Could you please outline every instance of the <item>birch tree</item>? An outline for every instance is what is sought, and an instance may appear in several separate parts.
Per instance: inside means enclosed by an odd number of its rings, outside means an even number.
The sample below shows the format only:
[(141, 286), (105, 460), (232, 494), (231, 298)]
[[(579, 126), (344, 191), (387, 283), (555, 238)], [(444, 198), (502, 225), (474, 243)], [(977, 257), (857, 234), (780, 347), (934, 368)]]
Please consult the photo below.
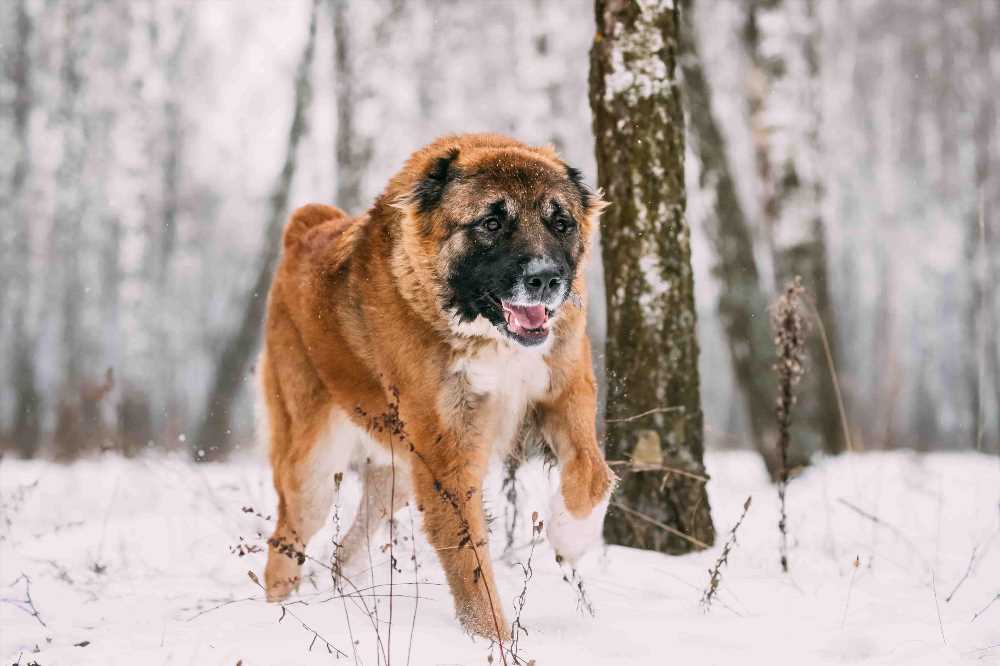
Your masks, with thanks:
[[(596, 0), (597, 32), (591, 53), (590, 101), (593, 112), (599, 182), (611, 204), (602, 220), (602, 253), (607, 289), (607, 459), (615, 461), (631, 460), (632, 465), (617, 468), (622, 478), (605, 527), (605, 538), (611, 543), (677, 553), (708, 546), (715, 538), (703, 479), (703, 418), (701, 408), (689, 229), (685, 221), (684, 130), (679, 84), (676, 79), (679, 23), (678, 10), (670, 4), (649, 0)], [(663, 474), (664, 466), (683, 472)]]

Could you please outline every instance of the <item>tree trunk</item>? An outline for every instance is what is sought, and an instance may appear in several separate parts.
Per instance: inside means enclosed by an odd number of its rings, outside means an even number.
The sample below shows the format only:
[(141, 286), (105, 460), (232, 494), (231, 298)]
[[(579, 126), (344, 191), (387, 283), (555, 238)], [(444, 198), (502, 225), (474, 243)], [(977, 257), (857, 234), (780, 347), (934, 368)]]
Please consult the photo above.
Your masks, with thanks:
[[(984, 334), (983, 324), (985, 300), (985, 244), (980, 230), (981, 214), (978, 206), (968, 216), (965, 233), (964, 252), (966, 295), (963, 311), (963, 328), (964, 338), (962, 346), (962, 373), (967, 393), (968, 445), (973, 450), (981, 450), (984, 436), (983, 388)], [(982, 184), (977, 176), (977, 184), (981, 188)], [(976, 152), (984, 152), (978, 148)]]
[(14, 394), (14, 420), (10, 438), (18, 454), (23, 457), (34, 457), (40, 445), (41, 425), (40, 417), (41, 399), (37, 389), (34, 344), (28, 322), (31, 288), (31, 251), (30, 228), (33, 218), (26, 213), (26, 190), (31, 167), (31, 150), (29, 142), (29, 123), (34, 100), (31, 78), (30, 44), (33, 31), (33, 23), (25, 0), (19, 0), (15, 9), (15, 42), (12, 56), (8, 63), (8, 77), (14, 86), (13, 126), (16, 142), (10, 188), (10, 203), (8, 223), (11, 229), (9, 285), (17, 285), (9, 290), (10, 302), (5, 304), (9, 309), (12, 332), (12, 371), (11, 384)]
[[(607, 288), (608, 312), (607, 367), (609, 376), (606, 451), (610, 460), (627, 460), (639, 447), (643, 460), (662, 459), (662, 465), (703, 476), (703, 420), (700, 402), (694, 299), (688, 228), (685, 221), (684, 131), (679, 88), (675, 79), (679, 24), (677, 8), (650, 0), (595, 0), (597, 32), (591, 52), (590, 98), (593, 111), (599, 183), (612, 203), (603, 220), (602, 252)], [(690, 476), (651, 470), (620, 469), (622, 480), (605, 529), (605, 538), (612, 543), (680, 554), (713, 543), (714, 533), (704, 482)]]
[(79, 99), (83, 82), (79, 69), (80, 37), (77, 33), (80, 16), (73, 7), (67, 7), (64, 16), (65, 30), (61, 71), (62, 95), (60, 114), (65, 126), (63, 159), (59, 166), (57, 177), (58, 197), (56, 219), (58, 255), (62, 264), (62, 304), (61, 337), (65, 390), (68, 395), (78, 391), (82, 379), (80, 325), (83, 289), (80, 271), (80, 256), (82, 233), (83, 202), (79, 182), (84, 160), (86, 133), (82, 111), (79, 107)]
[(222, 352), (216, 364), (204, 414), (196, 437), (192, 443), (192, 452), (195, 459), (201, 461), (217, 460), (225, 457), (231, 450), (230, 429), (233, 405), (246, 378), (246, 371), (259, 342), (269, 283), (280, 252), (280, 239), (285, 219), (290, 187), (296, 170), (297, 147), (306, 131), (306, 114), (311, 98), (310, 70), (314, 56), (318, 0), (314, 0), (310, 15), (307, 42), (297, 68), (294, 84), (294, 107), (284, 163), (270, 198), (269, 214), (254, 280), (244, 299), (243, 316), (236, 330), (232, 332), (221, 346)]
[(362, 206), (362, 189), (363, 177), (372, 152), (370, 139), (359, 135), (355, 127), (354, 113), (359, 101), (356, 87), (355, 58), (351, 46), (351, 31), (348, 16), (348, 0), (329, 0), (333, 22), (336, 108), (336, 131), (335, 150), (337, 186), (335, 203), (338, 207), (353, 214)]
[[(163, 65), (166, 93), (161, 112), (163, 155), (159, 176), (162, 199), (150, 219), (159, 221), (154, 247), (151, 291), (159, 303), (174, 304), (171, 278), (173, 258), (178, 246), (178, 223), (181, 206), (181, 181), (184, 171), (185, 130), (183, 108), (184, 92), (181, 67), (192, 29), (193, 9), (177, 6), (170, 16), (177, 32), (173, 43), (165, 54)], [(152, 336), (160, 355), (156, 363), (156, 373), (162, 384), (157, 392), (146, 391), (145, 397), (133, 396), (128, 414), (140, 414), (136, 403), (152, 403), (151, 410), (159, 416), (151, 420), (151, 425), (162, 431), (168, 422), (176, 418), (177, 404), (177, 368), (176, 357), (171, 348), (174, 325), (173, 316), (168, 309), (154, 314)], [(133, 420), (132, 424), (142, 424), (142, 420)], [(133, 435), (142, 435), (141, 427)]]
[[(976, 222), (976, 241), (981, 262), (973, 270), (979, 304), (976, 356), (976, 389), (980, 396), (976, 400), (979, 435), (989, 428), (988, 415), (994, 415), (997, 452), (1000, 453), (1000, 338), (998, 334), (998, 281), (1000, 277), (1000, 262), (997, 258), (1000, 245), (997, 241), (998, 229), (995, 202), (1000, 202), (997, 194), (1000, 187), (994, 144), (999, 116), (997, 110), (995, 91), (998, 80), (993, 65), (997, 51), (1000, 13), (994, 6), (988, 15), (986, 5), (979, 5), (975, 16), (976, 56), (974, 61), (981, 76), (976, 91), (979, 101), (974, 123), (975, 175), (977, 201)], [(987, 376), (992, 378), (993, 396), (987, 396), (981, 380)], [(976, 449), (986, 448), (982, 438), (977, 436)], [(982, 349), (982, 359), (977, 352)]]
[(997, 223), (995, 209), (991, 209), (992, 217), (984, 219), (986, 241), (987, 267), (989, 282), (989, 289), (986, 300), (985, 321), (986, 338), (985, 342), (986, 360), (992, 381), (993, 392), (992, 405), (986, 408), (985, 413), (993, 413), (995, 421), (995, 450), (1000, 455), (1000, 332), (1000, 317), (998, 313), (1000, 302), (997, 285), (1000, 281), (1000, 240), (1000, 224)]
[(66, 419), (73, 421), (81, 408), (79, 395), (83, 382), (84, 349), (82, 323), (82, 312), (85, 296), (81, 267), (81, 259), (86, 196), (81, 183), (89, 132), (86, 110), (82, 108), (81, 99), (83, 80), (79, 67), (83, 48), (81, 7), (68, 3), (63, 9), (62, 60), (60, 64), (60, 82), (61, 86), (58, 118), (62, 126), (63, 153), (56, 174), (56, 207), (52, 230), (54, 255), (60, 259), (53, 273), (52, 294), (58, 304), (60, 316), (59, 342), (61, 381), (55, 440), (56, 455), (62, 459), (70, 459), (89, 445), (80, 429), (62, 421)]
[[(826, 333), (834, 368), (837, 364), (836, 332), (829, 286), (825, 231), (821, 213), (822, 190), (819, 103), (816, 94), (819, 65), (817, 25), (812, 1), (787, 3), (780, 0), (753, 0), (749, 3), (745, 35), (751, 63), (748, 89), (757, 168), (763, 191), (763, 222), (771, 246), (777, 290), (794, 277), (800, 275)], [(820, 449), (832, 454), (841, 451), (844, 440), (832, 374), (821, 334), (817, 329), (806, 344), (810, 370), (803, 378), (799, 394), (793, 453), (803, 463), (807, 455)], [(765, 27), (778, 25), (773, 35), (762, 35)], [(788, 114), (789, 106), (797, 112)]]
[(693, 0), (683, 0), (681, 4), (682, 28), (680, 32), (681, 64), (691, 145), (700, 164), (699, 185), (710, 192), (711, 208), (705, 220), (705, 232), (714, 250), (713, 274), (720, 282), (718, 312), (728, 344), (733, 371), (750, 426), (753, 445), (762, 456), (771, 480), (778, 480), (779, 462), (774, 446), (775, 438), (773, 401), (776, 389), (771, 365), (774, 354), (771, 331), (768, 324), (767, 297), (762, 287), (754, 253), (752, 233), (737, 193), (722, 134), (712, 111), (710, 84), (706, 79), (699, 54), (692, 12)]

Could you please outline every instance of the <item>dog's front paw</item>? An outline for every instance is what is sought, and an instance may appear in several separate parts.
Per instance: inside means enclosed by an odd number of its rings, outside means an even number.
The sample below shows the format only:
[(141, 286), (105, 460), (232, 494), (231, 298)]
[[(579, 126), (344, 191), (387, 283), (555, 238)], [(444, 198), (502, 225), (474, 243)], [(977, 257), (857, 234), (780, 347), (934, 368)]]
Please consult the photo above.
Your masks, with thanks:
[(574, 566), (581, 556), (591, 547), (600, 542), (604, 520), (611, 493), (613, 476), (601, 460), (600, 467), (595, 471), (598, 475), (595, 480), (588, 473), (586, 487), (574, 488), (566, 486), (566, 475), (564, 472), (560, 489), (551, 497), (549, 517), (547, 525), (547, 537), (559, 557)]
[(285, 600), (298, 586), (300, 580), (299, 575), (299, 567), (285, 556), (279, 554), (273, 557), (269, 558), (265, 572), (265, 589), (267, 602), (280, 602)]

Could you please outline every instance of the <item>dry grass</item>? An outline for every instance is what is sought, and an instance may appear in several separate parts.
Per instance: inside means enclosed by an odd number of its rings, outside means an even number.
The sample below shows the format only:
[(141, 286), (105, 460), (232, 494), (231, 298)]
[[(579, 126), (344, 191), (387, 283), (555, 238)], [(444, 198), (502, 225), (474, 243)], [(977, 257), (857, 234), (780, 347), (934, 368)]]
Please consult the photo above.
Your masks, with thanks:
[(744, 503), (741, 515), (730, 531), (726, 542), (719, 556), (710, 572), (709, 582), (702, 596), (700, 603), (704, 610), (709, 610), (713, 600), (717, 593), (721, 582), (722, 568), (728, 564), (728, 560), (732, 549), (737, 544), (737, 532), (743, 522), (752, 503), (752, 497), (748, 496)]

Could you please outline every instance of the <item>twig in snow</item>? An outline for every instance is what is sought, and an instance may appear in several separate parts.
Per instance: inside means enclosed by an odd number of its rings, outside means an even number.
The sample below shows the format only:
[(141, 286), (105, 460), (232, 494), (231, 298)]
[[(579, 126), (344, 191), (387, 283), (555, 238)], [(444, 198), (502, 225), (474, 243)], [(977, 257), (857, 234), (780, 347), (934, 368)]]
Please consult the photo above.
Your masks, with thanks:
[(523, 585), (520, 594), (516, 597), (514, 605), (515, 615), (511, 625), (511, 634), (510, 651), (516, 664), (525, 663), (517, 656), (521, 633), (527, 635), (527, 630), (521, 622), (521, 615), (526, 602), (526, 596), (530, 580), (533, 576), (532, 559), (535, 548), (540, 539), (544, 523), (540, 519), (536, 510), (532, 515), (532, 536), (530, 548), (526, 563), (517, 563), (522, 567), (523, 577)]
[(818, 310), (812, 298), (807, 295), (806, 301), (809, 306), (813, 320), (816, 324), (820, 334), (825, 357), (831, 376), (838, 408), (845, 445), (848, 452), (854, 452), (854, 445), (852, 440), (838, 374), (834, 362), (826, 329)]
[(945, 634), (940, 609), (936, 587), (936, 581), (932, 571), (931, 580), (932, 588), (940, 631), (943, 643), (946, 645), (948, 644)]
[(876, 516), (864, 510), (843, 498), (838, 498), (838, 502), (842, 504), (864, 518), (886, 529), (911, 549), (924, 568), (925, 572), (930, 572), (930, 570), (920, 553), (916, 545), (897, 528)]
[[(0, 520), (8, 530), (13, 526), (13, 516), (19, 512), (24, 503), (27, 496), (39, 486), (39, 479), (35, 479), (34, 481), (28, 484), (23, 484), (16, 487), (6, 498), (0, 497)], [(7, 536), (0, 536), (0, 541), (6, 540)]]
[(568, 574), (563, 566), (563, 561), (561, 557), (557, 555), (556, 560), (563, 572), (563, 581), (567, 583), (574, 591), (577, 596), (577, 609), (581, 612), (585, 611), (590, 617), (595, 617), (595, 612), (591, 601), (585, 589), (583, 580), (575, 568), (570, 568)]
[(946, 597), (945, 602), (949, 603), (960, 587), (970, 575), (973, 569), (975, 561), (977, 549), (977, 546), (974, 546), (972, 551), (967, 569), (964, 574), (959, 580), (950, 594)]
[(334, 483), (335, 497), (333, 514), (332, 518), (334, 530), (334, 534), (332, 538), (334, 550), (331, 571), (335, 590), (341, 594), (345, 621), (354, 659), (356, 666), (359, 664), (358, 652), (348, 609), (346, 595), (343, 594), (343, 589), (340, 534), (341, 530), (340, 503), (340, 492), (343, 481), (343, 472), (336, 472), (334, 476)]
[(841, 629), (845, 626), (852, 592), (855, 579), (858, 570), (860, 566), (860, 556), (856, 555), (855, 559), (852, 564), (852, 571), (850, 580), (841, 624)]
[[(369, 492), (363, 494), (365, 517), (364, 533), (365, 537), (365, 546), (367, 555), (372, 586), (375, 586), (375, 569), (372, 556), (370, 520), (371, 510), (369, 505), (370, 499)], [(379, 664), (379, 649), (385, 657), (385, 662), (389, 663), (388, 654), (384, 648), (380, 630), (381, 624), (379, 613), (378, 602), (373, 593), (372, 600), (373, 625), (375, 629), (377, 640), (376, 663)], [(366, 458), (364, 468), (364, 484), (367, 488), (369, 482), (369, 475), (370, 459)]]
[(508, 666), (505, 646), (500, 638), (502, 630), (497, 618), (496, 603), (483, 576), (483, 562), (478, 549), (487, 547), (486, 538), (475, 540), (471, 526), (462, 509), (462, 496), (469, 497), (482, 489), (471, 488), (464, 490), (448, 488), (434, 473), (433, 468), (416, 448), (406, 433), (405, 424), (400, 416), (400, 391), (394, 386), (389, 388), (392, 398), (389, 402), (387, 411), (380, 415), (372, 416), (359, 406), (355, 408), (356, 415), (369, 420), (369, 430), (389, 433), (390, 439), (394, 436), (406, 445), (413, 459), (421, 463), (431, 477), (439, 499), (452, 508), (459, 522), (459, 549), (466, 548), (471, 549), (476, 565), (474, 572), (475, 579), (483, 584), (500, 651), (501, 660), (504, 666)]
[[(312, 639), (308, 647), (310, 653), (317, 641), (321, 641), (324, 645), (330, 654), (335, 654), (338, 658), (343, 657), (348, 658), (347, 654), (339, 649), (327, 640), (314, 629), (308, 625), (291, 610), (289, 608), (289, 604), (280, 603), (281, 613), (278, 622), (282, 621), (286, 615), (289, 615), (299, 623), (303, 629), (312, 634)], [(262, 590), (266, 595), (266, 590), (255, 573), (251, 570), (247, 571), (249, 579)]]
[[(397, 564), (394, 551), (395, 541), (395, 519), (393, 513), (395, 505), (396, 479), (395, 456), (395, 440), (391, 430), (389, 435), (390, 453), (390, 465), (391, 475), (388, 524), (389, 534), (388, 548), (389, 552), (389, 613), (386, 645), (387, 659), (386, 664), (388, 666), (391, 655), (391, 646), (393, 611), (393, 579)], [(394, 417), (398, 420), (398, 414)]]
[(780, 516), (778, 525), (780, 534), (780, 560), (783, 571), (788, 572), (786, 493), (789, 475), (788, 452), (791, 441), (791, 411), (796, 401), (795, 388), (805, 372), (805, 339), (808, 329), (808, 322), (802, 314), (802, 303), (804, 292), (800, 277), (796, 278), (787, 285), (783, 294), (772, 307), (771, 320), (778, 357), (774, 369), (778, 377), (778, 395), (776, 401), (776, 414), (778, 425), (778, 448), (781, 462), (778, 490)]
[(417, 558), (415, 534), (412, 503), (408, 505), (408, 510), (410, 521), (411, 543), (413, 551), (411, 557), (413, 564), (415, 597), (414, 604), (414, 610), (411, 624), (409, 642), (407, 653), (407, 666), (409, 666), (412, 653), (413, 640), (419, 604), (419, 578), (418, 569), (419, 567)]
[(661, 471), (670, 474), (676, 474), (705, 483), (709, 480), (706, 476), (675, 467), (662, 465), (656, 465), (641, 463), (637, 463), (631, 460), (618, 460), (616, 461), (607, 461), (608, 465), (613, 468), (618, 467), (627, 467), (633, 471)]
[(611, 504), (622, 511), (647, 522), (671, 534), (679, 537), (697, 546), (701, 549), (707, 549), (712, 546), (675, 528), (668, 525), (632, 508), (617, 500), (612, 500)]
[[(341, 584), (346, 582), (351, 591), (343, 595), (331, 597), (330, 600), (338, 598), (351, 599), (355, 604), (368, 618), (375, 632), (377, 649), (384, 654), (384, 642), (381, 635), (379, 623), (373, 610), (369, 608), (364, 596), (363, 592), (375, 588), (375, 585), (363, 589), (359, 588), (335, 566), (322, 561), (308, 554), (293, 543), (280, 539), (272, 538), (268, 540), (268, 544), (272, 546), (281, 554), (297, 561), (300, 565), (309, 561), (328, 571)], [(253, 507), (244, 507), (243, 512), (248, 513), (255, 513)], [(372, 597), (373, 604), (377, 601), (373, 592)]]
[(1000, 600), (1000, 592), (998, 592), (985, 606), (974, 615), (971, 621), (975, 621), (977, 619), (982, 615), (998, 600)]
[(713, 599), (717, 593), (719, 585), (721, 581), (721, 569), (728, 564), (728, 558), (732, 548), (736, 543), (737, 531), (745, 518), (752, 502), (752, 496), (748, 496), (743, 506), (743, 510), (739, 518), (730, 531), (729, 536), (714, 566), (710, 571), (710, 578), (708, 586), (704, 591), (700, 603), (704, 610), (709, 610)]
[(262, 598), (255, 595), (246, 597), (226, 600), (214, 606), (207, 608), (201, 610), (185, 620), (186, 622), (190, 622), (204, 615), (230, 605), (243, 602), (259, 600)]
[(38, 610), (33, 601), (30, 590), (31, 579), (23, 573), (11, 583), (11, 587), (15, 585), (23, 578), (25, 585), (25, 599), (18, 599), (0, 598), (0, 602), (8, 603), (16, 607), (35, 618), (41, 626), (47, 628), (47, 624), (42, 619)]
[(621, 423), (634, 421), (649, 415), (661, 413), (667, 413), (677, 411), (684, 411), (684, 406), (668, 406), (666, 407), (657, 407), (632, 416), (619, 418), (610, 418), (606, 419), (606, 423)]
[(102, 555), (106, 534), (111, 513), (116, 503), (116, 500), (120, 485), (121, 474), (116, 479), (111, 498), (104, 516), (101, 534), (94, 562), (91, 567), (91, 570), (98, 575), (102, 574), (107, 570), (107, 565), (101, 564), (100, 560)]
[(505, 475), (501, 486), (507, 501), (504, 510), (504, 521), (506, 541), (504, 551), (504, 559), (510, 554), (513, 548), (518, 519), (517, 472), (521, 462), (516, 453), (512, 453), (504, 460)]

